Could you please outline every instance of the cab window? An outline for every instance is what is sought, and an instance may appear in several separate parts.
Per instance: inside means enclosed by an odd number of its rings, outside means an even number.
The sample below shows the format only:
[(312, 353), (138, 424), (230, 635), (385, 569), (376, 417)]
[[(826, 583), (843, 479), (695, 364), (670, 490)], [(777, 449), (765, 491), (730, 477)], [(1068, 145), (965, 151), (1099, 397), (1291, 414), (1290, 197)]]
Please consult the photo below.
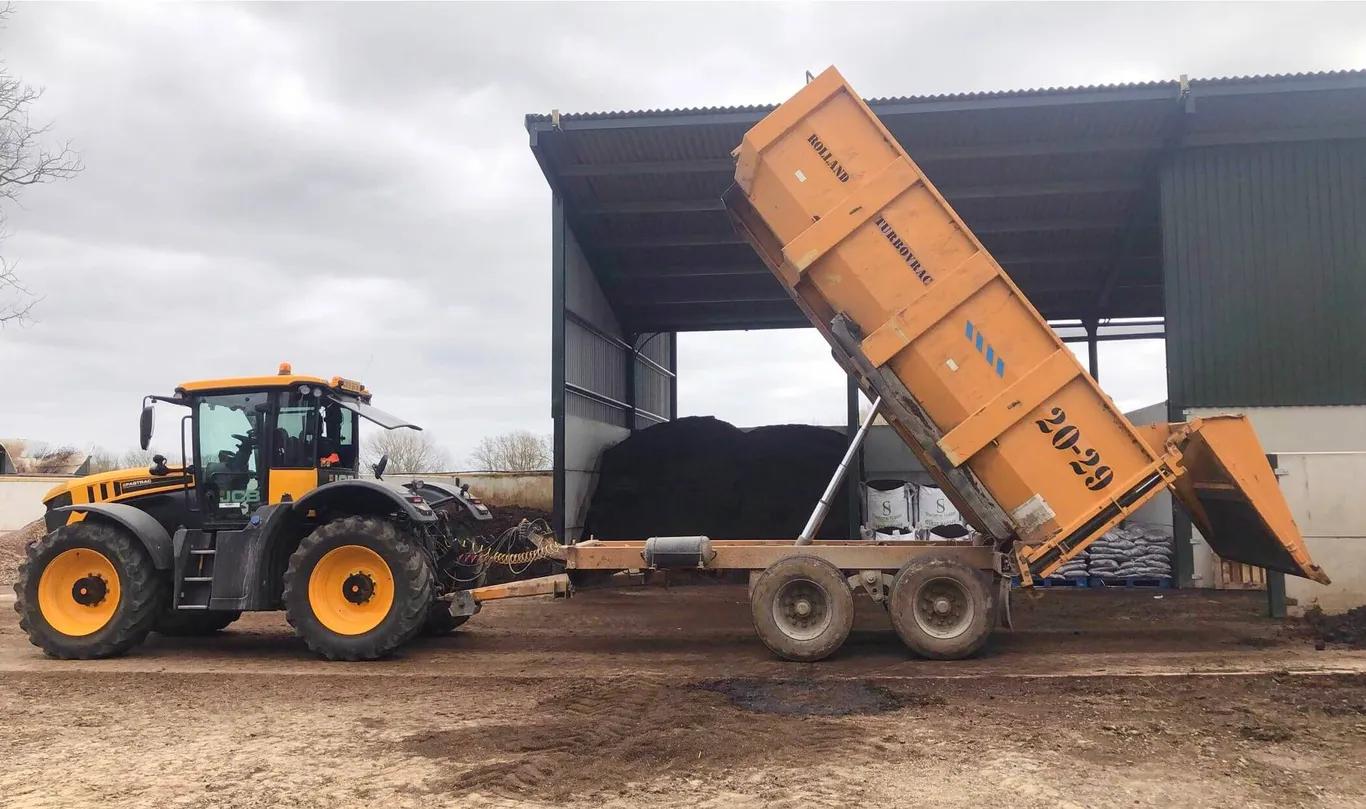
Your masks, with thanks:
[(318, 399), (311, 395), (290, 391), (277, 394), (277, 414), (272, 446), (272, 468), (314, 469), (316, 459), (315, 450), (318, 434)]
[(335, 468), (353, 470), (357, 468), (356, 415), (333, 402), (327, 401), (318, 410), (321, 426), (318, 447), (319, 465), (326, 468)]

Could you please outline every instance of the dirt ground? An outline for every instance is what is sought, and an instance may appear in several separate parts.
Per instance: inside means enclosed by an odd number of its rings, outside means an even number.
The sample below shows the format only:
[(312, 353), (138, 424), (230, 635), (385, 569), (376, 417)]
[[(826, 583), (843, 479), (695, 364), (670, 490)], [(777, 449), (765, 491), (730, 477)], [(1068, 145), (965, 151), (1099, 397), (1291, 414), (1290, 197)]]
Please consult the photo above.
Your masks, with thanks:
[(1366, 804), (1366, 653), (1332, 645), (1319, 652), (1300, 627), (1262, 619), (1260, 594), (1156, 591), (1048, 591), (1015, 600), (1016, 630), (998, 634), (985, 656), (956, 664), (911, 659), (872, 604), (864, 604), (849, 645), (825, 664), (797, 665), (774, 660), (752, 636), (743, 586), (715, 585), (588, 592), (566, 602), (530, 601), (494, 603), (454, 636), (418, 642), (392, 661), (333, 665), (312, 658), (276, 614), (251, 615), (217, 638), (189, 640), (154, 637), (131, 656), (111, 661), (61, 662), (43, 658), (20, 633), (7, 603), (0, 624), (1, 806), (329, 807), (358, 805), (491, 807), (976, 806), (1303, 806), (1358, 807)]

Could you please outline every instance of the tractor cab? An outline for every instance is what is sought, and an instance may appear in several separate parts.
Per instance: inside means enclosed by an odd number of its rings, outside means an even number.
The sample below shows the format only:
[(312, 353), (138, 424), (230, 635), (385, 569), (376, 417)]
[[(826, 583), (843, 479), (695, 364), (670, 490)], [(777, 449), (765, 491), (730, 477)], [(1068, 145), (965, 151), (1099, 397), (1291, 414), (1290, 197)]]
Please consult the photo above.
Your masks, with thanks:
[(259, 506), (295, 501), (321, 485), (360, 476), (359, 420), (364, 418), (386, 429), (420, 428), (370, 405), (371, 394), (361, 383), (335, 376), (330, 380), (293, 374), (289, 364), (282, 364), (276, 376), (203, 380), (181, 384), (173, 397), (148, 396), (144, 405), (142, 444), (145, 450), (152, 438), (152, 409), (156, 400), (188, 408), (182, 422), (190, 427), (182, 435), (183, 469), (167, 468), (163, 461), (151, 470), (153, 475), (188, 477), (196, 490), (195, 503), (204, 528), (244, 525)]

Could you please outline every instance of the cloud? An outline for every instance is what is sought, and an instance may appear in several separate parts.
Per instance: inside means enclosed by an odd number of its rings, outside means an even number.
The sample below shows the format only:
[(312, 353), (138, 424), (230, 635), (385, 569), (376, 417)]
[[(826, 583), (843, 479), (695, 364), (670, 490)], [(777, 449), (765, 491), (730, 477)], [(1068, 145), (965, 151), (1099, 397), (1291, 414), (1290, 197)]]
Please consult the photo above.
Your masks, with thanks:
[[(0, 247), (44, 298), (33, 325), (0, 332), (1, 431), (61, 443), (133, 445), (139, 397), (196, 377), (268, 373), (283, 359), (302, 372), (360, 377), (376, 391), (376, 404), (424, 424), (459, 458), (483, 435), (516, 428), (549, 432), (549, 192), (528, 150), (524, 113), (772, 102), (787, 96), (810, 70), (836, 62), (869, 96), (923, 93), (1344, 67), (1362, 58), (1366, 14), (1360, 6), (1115, 5), (431, 4), (74, 5), (24, 4), (0, 36), (7, 69), (48, 90), (36, 113), (81, 150), (88, 170), (74, 181), (34, 189), (10, 215), (11, 236)], [(842, 419), (843, 382), (813, 332), (742, 335), (692, 335), (682, 341), (682, 401), (687, 412), (717, 412), (740, 423)], [(1122, 403), (1161, 397), (1160, 350), (1112, 362), (1111, 353), (1136, 350), (1125, 343), (1103, 351), (1102, 379)]]

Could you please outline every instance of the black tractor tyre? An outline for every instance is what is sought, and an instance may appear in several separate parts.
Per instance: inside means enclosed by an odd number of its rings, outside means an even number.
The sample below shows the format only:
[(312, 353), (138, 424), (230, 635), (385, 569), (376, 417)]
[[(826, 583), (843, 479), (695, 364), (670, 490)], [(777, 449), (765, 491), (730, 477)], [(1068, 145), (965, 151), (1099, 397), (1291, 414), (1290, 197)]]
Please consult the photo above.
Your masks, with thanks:
[[(374, 660), (387, 656), (421, 630), (433, 601), (433, 575), (426, 555), (419, 546), (389, 521), (377, 518), (352, 516), (335, 520), (320, 527), (304, 538), (290, 557), (284, 579), (284, 600), (287, 620), (311, 650), (332, 661)], [(334, 550), (352, 547), (366, 548), (381, 559), (392, 582), (392, 604), (373, 627), (355, 634), (339, 632), (324, 624), (310, 600), (310, 581), (321, 560)]]
[(852, 627), (854, 612), (853, 596), (843, 573), (827, 561), (812, 556), (794, 556), (779, 560), (759, 574), (750, 595), (752, 615), (757, 635), (769, 649), (787, 661), (812, 662), (824, 659), (839, 649), (847, 638)]
[[(20, 626), (31, 642), (49, 656), (62, 659), (97, 659), (121, 655), (145, 640), (166, 602), (165, 578), (156, 571), (152, 560), (140, 541), (123, 529), (108, 524), (87, 520), (55, 530), (29, 547), (24, 561), (20, 564), (14, 589), (16, 594), (15, 610), (20, 615)], [(117, 578), (118, 597), (110, 616), (96, 631), (81, 635), (65, 634), (54, 627), (44, 615), (40, 590), (44, 571), (64, 553), (79, 549), (91, 549), (107, 560)], [(74, 587), (69, 598), (75, 599)]]
[(211, 635), (221, 631), (240, 618), (242, 612), (229, 610), (176, 610), (168, 609), (159, 615), (153, 628), (159, 634), (172, 637), (190, 637)]
[(449, 604), (443, 601), (434, 603), (431, 607), (421, 630), (422, 635), (430, 637), (437, 637), (449, 634), (467, 622), (471, 616), (454, 616), (450, 613)]
[(998, 600), (991, 583), (975, 568), (946, 557), (930, 557), (909, 561), (894, 578), (888, 605), (890, 619), (899, 637), (912, 652), (924, 658), (939, 660), (958, 660), (972, 656), (985, 645), (999, 617)]

